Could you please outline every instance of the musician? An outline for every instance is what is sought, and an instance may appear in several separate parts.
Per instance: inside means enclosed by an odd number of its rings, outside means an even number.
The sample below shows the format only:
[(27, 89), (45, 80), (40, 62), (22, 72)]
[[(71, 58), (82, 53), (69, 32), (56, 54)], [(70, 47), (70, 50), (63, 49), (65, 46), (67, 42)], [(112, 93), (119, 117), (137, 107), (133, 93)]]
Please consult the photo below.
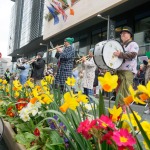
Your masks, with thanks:
[(18, 65), (17, 63), (17, 68), (21, 70), (20, 73), (19, 79), (21, 84), (23, 85), (27, 80), (30, 67), (30, 66), (27, 62), (26, 64), (27, 60), (26, 59), (22, 59), (22, 65)]
[(117, 99), (119, 100), (119, 104), (121, 105), (125, 104), (123, 102), (123, 98), (127, 97), (129, 94), (129, 85), (132, 85), (133, 83), (133, 79), (135, 74), (137, 74), (137, 56), (139, 49), (139, 47), (137, 43), (132, 40), (133, 36), (133, 33), (131, 28), (127, 26), (124, 26), (120, 33), (121, 37), (122, 44), (124, 48), (125, 52), (126, 53), (121, 52), (117, 50), (117, 51), (113, 53), (113, 55), (119, 58), (120, 58), (124, 59), (124, 63), (121, 66), (117, 72), (117, 74), (119, 78), (117, 92)]
[(55, 56), (58, 60), (58, 68), (55, 80), (55, 86), (56, 88), (60, 87), (62, 92), (64, 92), (64, 88), (65, 82), (67, 79), (67, 78), (72, 76), (73, 65), (75, 54), (74, 47), (73, 49), (72, 43), (74, 42), (74, 38), (73, 38), (67, 37), (69, 38), (65, 38), (64, 43), (64, 49), (60, 48), (61, 47), (56, 47), (57, 52)]
[(4, 74), (6, 80), (8, 84), (9, 82), (10, 84), (10, 78), (12, 74), (11, 73), (9, 69), (10, 68), (7, 68)]
[(31, 63), (33, 70), (32, 68), (31, 78), (35, 79), (34, 80), (35, 85), (36, 84), (40, 84), (40, 80), (43, 79), (44, 75), (45, 64), (45, 60), (42, 58), (44, 54), (43, 52), (38, 52), (36, 58), (37, 59), (32, 59), (31, 62), (33, 63)]
[[(84, 94), (88, 95), (86, 96), (93, 95), (93, 85), (95, 77), (95, 74), (96, 66), (93, 59), (93, 54), (94, 48), (91, 48), (89, 51), (89, 59), (86, 59), (86, 57), (82, 57), (82, 65), (84, 70), (83, 79), (83, 84)], [(92, 102), (92, 100), (90, 97), (90, 102)]]

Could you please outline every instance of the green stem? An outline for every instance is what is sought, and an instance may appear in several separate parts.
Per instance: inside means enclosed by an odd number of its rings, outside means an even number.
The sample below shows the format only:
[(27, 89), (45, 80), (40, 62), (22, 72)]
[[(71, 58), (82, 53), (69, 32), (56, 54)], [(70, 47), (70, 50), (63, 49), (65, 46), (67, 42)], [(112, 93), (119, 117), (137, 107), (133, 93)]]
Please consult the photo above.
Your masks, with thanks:
[(99, 141), (98, 144), (98, 149), (101, 150), (102, 150), (101, 147), (101, 145)]

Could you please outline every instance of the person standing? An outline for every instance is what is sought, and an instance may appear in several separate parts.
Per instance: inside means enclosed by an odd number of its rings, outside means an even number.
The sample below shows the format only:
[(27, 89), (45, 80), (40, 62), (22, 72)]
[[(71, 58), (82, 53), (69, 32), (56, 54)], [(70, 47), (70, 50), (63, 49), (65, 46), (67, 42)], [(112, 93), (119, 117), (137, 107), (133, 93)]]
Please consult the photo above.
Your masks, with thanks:
[(57, 73), (55, 79), (55, 86), (56, 88), (60, 87), (62, 92), (64, 92), (65, 86), (64, 88), (65, 82), (66, 81), (68, 77), (72, 77), (73, 64), (75, 55), (75, 51), (72, 45), (74, 41), (74, 38), (67, 37), (69, 38), (65, 38), (64, 43), (64, 49), (60, 48), (61, 47), (56, 47), (57, 52), (55, 56), (58, 60), (58, 68)]
[(31, 60), (32, 64), (31, 62), (32, 66), (33, 70), (32, 68), (31, 78), (35, 79), (34, 80), (35, 85), (36, 84), (39, 84), (40, 80), (43, 79), (44, 75), (45, 64), (45, 60), (42, 58), (44, 54), (43, 52), (38, 52), (36, 58), (37, 59), (33, 59)]
[(17, 68), (21, 70), (20, 72), (20, 76), (19, 79), (21, 84), (24, 85), (24, 84), (27, 80), (30, 67), (30, 66), (27, 62), (26, 64), (27, 60), (25, 59), (22, 60), (22, 65), (21, 66), (17, 65)]
[(9, 70), (9, 68), (7, 68), (4, 74), (5, 78), (8, 83), (10, 83), (10, 80), (11, 74)]
[(113, 53), (113, 55), (119, 58), (125, 59), (124, 60), (124, 61), (120, 68), (117, 70), (117, 74), (119, 78), (118, 83), (118, 87), (116, 93), (117, 91), (117, 98), (119, 101), (119, 105), (123, 106), (124, 105), (123, 98), (127, 97), (129, 94), (129, 85), (132, 85), (133, 83), (133, 79), (134, 77), (137, 73), (137, 56), (139, 49), (139, 47), (137, 43), (132, 40), (133, 36), (133, 33), (131, 28), (127, 26), (125, 26), (121, 31), (120, 36), (121, 34), (121, 38), (122, 44), (124, 48), (125, 52), (121, 52), (117, 50), (117, 51)]
[[(143, 62), (145, 70), (145, 84), (146, 86), (149, 81), (150, 83), (150, 58), (148, 61), (144, 60)], [(148, 109), (145, 111), (143, 112), (146, 114), (150, 114), (150, 101), (148, 101)]]
[[(96, 66), (93, 59), (93, 54), (94, 48), (91, 48), (89, 51), (89, 59), (86, 59), (85, 55), (83, 58), (82, 56), (82, 65), (84, 70), (83, 79), (83, 84), (84, 94), (88, 95), (86, 96), (93, 95), (93, 85), (95, 77), (95, 74)], [(92, 100), (90, 97), (90, 102), (92, 102)]]

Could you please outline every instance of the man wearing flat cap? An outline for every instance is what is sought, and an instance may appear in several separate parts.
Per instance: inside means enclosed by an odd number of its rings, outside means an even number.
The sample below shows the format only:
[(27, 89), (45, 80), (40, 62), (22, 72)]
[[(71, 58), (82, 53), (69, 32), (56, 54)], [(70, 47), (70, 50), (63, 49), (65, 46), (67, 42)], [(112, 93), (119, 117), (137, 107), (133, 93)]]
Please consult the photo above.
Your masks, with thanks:
[(117, 99), (119, 100), (119, 104), (123, 106), (124, 104), (123, 98), (127, 97), (129, 94), (129, 86), (133, 84), (133, 79), (135, 75), (136, 73), (137, 75), (137, 56), (139, 49), (139, 47), (137, 43), (132, 40), (133, 36), (133, 32), (131, 28), (131, 27), (126, 26), (124, 27), (123, 27), (120, 33), (122, 44), (123, 47), (125, 52), (121, 52), (117, 50), (117, 51), (113, 53), (116, 57), (124, 59), (124, 61), (120, 68), (117, 70), (117, 74), (119, 78), (117, 92)]
[(36, 57), (37, 58), (32, 60), (32, 65), (33, 69), (31, 74), (31, 78), (35, 79), (34, 80), (34, 83), (37, 84), (39, 84), (40, 80), (43, 79), (44, 75), (45, 64), (45, 60), (42, 58), (44, 54), (43, 52), (38, 52)]
[(56, 88), (59, 87), (60, 87), (62, 92), (64, 92), (65, 86), (64, 87), (65, 83), (65, 80), (66, 82), (67, 78), (72, 76), (73, 64), (75, 55), (75, 51), (72, 45), (74, 41), (74, 38), (71, 38), (69, 37), (64, 39), (64, 47), (63, 49), (58, 47), (56, 47), (57, 52), (55, 56), (58, 60), (58, 68), (57, 73), (55, 79), (55, 84)]

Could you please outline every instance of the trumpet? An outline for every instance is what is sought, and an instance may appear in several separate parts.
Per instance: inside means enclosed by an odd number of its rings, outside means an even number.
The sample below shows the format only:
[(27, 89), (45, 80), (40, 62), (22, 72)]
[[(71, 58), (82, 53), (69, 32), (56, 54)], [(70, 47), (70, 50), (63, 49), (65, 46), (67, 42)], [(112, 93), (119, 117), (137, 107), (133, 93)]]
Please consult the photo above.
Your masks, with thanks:
[[(50, 52), (56, 50), (56, 46), (55, 48), (49, 49), (48, 51)], [(61, 46), (57, 46), (57, 48), (60, 48), (65, 46), (63, 45), (59, 45)]]
[(31, 64), (35, 61), (37, 61), (37, 58), (35, 58), (33, 59), (28, 61), (25, 63)]
[[(82, 58), (81, 58), (77, 60), (76, 59), (76, 63), (81, 63), (82, 61), (83, 56)], [(86, 60), (89, 59), (89, 55), (83, 57), (85, 57), (86, 57)]]

